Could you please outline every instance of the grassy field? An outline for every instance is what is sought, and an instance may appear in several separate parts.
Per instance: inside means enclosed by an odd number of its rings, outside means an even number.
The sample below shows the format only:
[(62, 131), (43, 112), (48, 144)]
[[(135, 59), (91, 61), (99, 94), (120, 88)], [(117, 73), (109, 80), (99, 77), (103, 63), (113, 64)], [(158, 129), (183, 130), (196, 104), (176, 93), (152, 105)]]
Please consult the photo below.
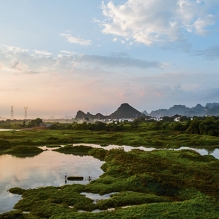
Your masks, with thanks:
[[(11, 154), (14, 156), (28, 156), (31, 154), (34, 156), (42, 152), (35, 146), (50, 146), (67, 145), (56, 150), (61, 153), (83, 155), (91, 155), (101, 160), (105, 161), (101, 168), (103, 169), (104, 173), (98, 180), (92, 180), (88, 185), (82, 185), (76, 184), (59, 187), (49, 187), (25, 190), (20, 188), (11, 188), (9, 192), (22, 195), (22, 199), (14, 206), (16, 210), (6, 213), (0, 215), (0, 219), (7, 218), (24, 218), (28, 219), (51, 218), (57, 219), (78, 218), (172, 218), (204, 218), (219, 218), (219, 161), (210, 155), (202, 156), (191, 150), (182, 150), (178, 151), (170, 150), (161, 150), (168, 148), (178, 148), (182, 146), (187, 146), (197, 148), (204, 148), (210, 151), (215, 148), (219, 148), (219, 138), (205, 135), (186, 134), (183, 132), (169, 131), (160, 131), (150, 130), (143, 126), (138, 130), (115, 132), (80, 130), (28, 130), (0, 132), (0, 154)], [(106, 145), (114, 144), (119, 145), (142, 146), (160, 149), (149, 152), (141, 151), (137, 149), (127, 152), (122, 149), (112, 149), (108, 151), (103, 149), (87, 147), (83, 147), (83, 143)], [(89, 198), (81, 194), (83, 192), (105, 194), (113, 193), (109, 199), (94, 202)], [(70, 146), (79, 142), (82, 146), (74, 147)], [(97, 210), (101, 212), (95, 213), (91, 212)]]
[(118, 145), (141, 146), (157, 148), (178, 148), (182, 146), (187, 146), (197, 148), (205, 148), (211, 150), (219, 147), (219, 138), (214, 136), (202, 135), (190, 134), (186, 134), (181, 132), (171, 131), (163, 131), (147, 130), (143, 131), (142, 129), (138, 130), (118, 132), (88, 131), (90, 130), (54, 130), (45, 129), (41, 130), (26, 130), (16, 131), (0, 132), (0, 154), (5, 152), (13, 147), (20, 146), (55, 146), (68, 144), (85, 143), (91, 143), (103, 145), (108, 145), (113, 144)]

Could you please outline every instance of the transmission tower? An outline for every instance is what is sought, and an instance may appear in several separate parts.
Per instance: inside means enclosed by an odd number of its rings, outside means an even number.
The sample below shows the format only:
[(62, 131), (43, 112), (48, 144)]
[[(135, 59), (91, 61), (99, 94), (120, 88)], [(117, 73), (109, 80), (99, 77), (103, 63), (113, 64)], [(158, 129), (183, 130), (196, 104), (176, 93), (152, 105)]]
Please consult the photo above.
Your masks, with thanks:
[(14, 117), (13, 106), (11, 106), (11, 120), (14, 120)]
[(28, 107), (24, 107), (25, 115), (25, 121), (27, 118), (27, 111)]

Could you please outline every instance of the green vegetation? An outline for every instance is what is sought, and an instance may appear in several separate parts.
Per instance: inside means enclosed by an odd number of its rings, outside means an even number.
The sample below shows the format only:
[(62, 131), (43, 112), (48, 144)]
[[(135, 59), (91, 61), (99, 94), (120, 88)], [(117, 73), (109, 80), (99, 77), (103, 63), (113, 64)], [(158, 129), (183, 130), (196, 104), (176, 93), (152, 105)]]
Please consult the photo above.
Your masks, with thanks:
[(63, 147), (60, 147), (60, 148), (53, 150), (56, 151), (66, 154), (72, 154), (77, 155), (84, 156), (88, 155), (88, 152), (93, 149), (92, 147), (88, 146), (82, 146), (84, 145), (76, 146), (67, 145)]
[[(190, 131), (179, 131), (173, 130), (173, 127), (179, 126), (177, 122), (171, 123), (167, 126), (165, 122), (144, 122), (139, 124), (137, 128), (131, 129), (131, 125), (129, 124), (124, 125), (125, 130), (113, 132), (109, 131), (73, 130), (75, 129), (63, 130), (53, 130), (47, 129), (14, 131), (0, 132), (0, 153), (2, 153), (6, 150), (12, 147), (21, 146), (41, 146), (45, 145), (50, 146), (55, 146), (71, 144), (86, 143), (104, 145), (108, 145), (113, 144), (118, 145), (141, 146), (159, 148), (178, 148), (182, 146), (187, 146), (199, 148), (205, 148), (210, 150), (219, 146), (219, 140), (218, 136), (213, 136), (207, 135), (193, 134), (187, 133)], [(186, 130), (191, 130), (190, 128)]]
[(37, 155), (41, 153), (42, 151), (43, 153), (43, 150), (37, 147), (29, 146), (12, 146), (12, 148), (8, 149), (3, 152), (3, 154), (10, 154), (17, 157), (32, 157)]
[(30, 128), (37, 127), (41, 125), (42, 123), (43, 125), (43, 123), (42, 119), (38, 118), (37, 118), (33, 120), (11, 120), (9, 119), (5, 121), (0, 121), (0, 127), (4, 129), (13, 129)]
[[(20, 213), (20, 218), (64, 218), (166, 218), (219, 218), (219, 197), (218, 193), (219, 189), (219, 171), (219, 161), (210, 155), (202, 156), (191, 150), (183, 150), (179, 151), (169, 150), (158, 150), (147, 152), (136, 150), (126, 152), (122, 149), (112, 149), (105, 152), (105, 162), (101, 168), (106, 172), (98, 179), (92, 181), (86, 185), (73, 184), (60, 187), (49, 187), (25, 190), (17, 188), (10, 189), (11, 193), (22, 194), (22, 199), (15, 205), (16, 213)], [(95, 202), (81, 194), (83, 192), (104, 194), (113, 193), (109, 199), (101, 200)], [(90, 212), (97, 209), (105, 211), (97, 213)], [(114, 207), (115, 211), (106, 211)], [(30, 212), (27, 214), (21, 214), (21, 212)], [(13, 211), (5, 214), (12, 215)], [(95, 149), (96, 153), (100, 149)], [(87, 212), (78, 212), (80, 210)], [(1, 214), (0, 218), (4, 218)]]
[[(61, 153), (79, 155), (89, 155), (104, 161), (102, 167), (104, 174), (99, 178), (86, 185), (73, 184), (60, 187), (49, 187), (25, 190), (20, 188), (10, 188), (11, 193), (22, 195), (22, 199), (14, 206), (16, 210), (0, 215), (0, 219), (5, 218), (18, 218), (31, 219), (48, 218), (52, 219), (83, 218), (179, 218), (219, 218), (219, 161), (210, 155), (202, 156), (191, 150), (161, 150), (165, 149), (174, 149), (184, 146), (206, 149), (210, 152), (219, 147), (219, 121), (217, 117), (197, 118), (192, 121), (185, 119), (181, 123), (166, 119), (158, 122), (139, 119), (132, 123), (127, 122), (106, 124), (100, 123), (64, 124), (54, 123), (50, 129), (42, 129), (0, 132), (0, 154), (11, 154), (15, 156), (34, 156), (43, 151), (36, 146), (52, 146), (66, 145), (55, 150)], [(152, 147), (158, 149), (150, 152), (146, 152), (136, 149), (126, 153), (123, 149), (113, 149), (108, 151), (101, 148), (94, 148), (82, 145), (78, 146), (73, 145), (84, 143), (106, 145), (114, 144), (121, 145)], [(95, 202), (80, 193), (83, 192), (105, 194), (112, 194), (110, 198)], [(97, 213), (92, 213), (93, 209), (104, 211)], [(107, 211), (113, 207), (114, 211)]]

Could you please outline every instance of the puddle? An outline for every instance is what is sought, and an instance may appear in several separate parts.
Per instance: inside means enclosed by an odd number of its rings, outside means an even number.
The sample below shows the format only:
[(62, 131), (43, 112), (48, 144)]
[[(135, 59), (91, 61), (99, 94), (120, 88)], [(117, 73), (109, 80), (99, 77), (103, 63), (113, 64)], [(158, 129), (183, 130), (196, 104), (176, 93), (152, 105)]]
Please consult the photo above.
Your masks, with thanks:
[(102, 148), (107, 150), (119, 148), (124, 148), (124, 149), (126, 152), (130, 151), (134, 149), (139, 149), (145, 151), (151, 151), (156, 149), (154, 148), (146, 148), (142, 146), (138, 147), (127, 146), (123, 145), (121, 146), (115, 145), (101, 146), (97, 144), (86, 144), (81, 143), (77, 144), (73, 144), (73, 146), (80, 146), (80, 145), (93, 147), (94, 148)]
[(91, 199), (93, 200), (95, 204), (100, 200), (103, 200), (111, 198), (111, 195), (116, 194), (116, 192), (102, 195), (93, 193), (89, 193), (83, 192), (79, 194), (83, 195), (87, 196), (86, 197)]

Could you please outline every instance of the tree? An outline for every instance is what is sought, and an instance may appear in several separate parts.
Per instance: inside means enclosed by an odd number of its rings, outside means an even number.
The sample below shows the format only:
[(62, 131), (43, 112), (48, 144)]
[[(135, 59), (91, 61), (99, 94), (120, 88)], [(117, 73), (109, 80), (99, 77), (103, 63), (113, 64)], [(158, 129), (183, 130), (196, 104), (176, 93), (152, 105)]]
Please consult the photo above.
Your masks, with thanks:
[(199, 130), (200, 121), (196, 119), (194, 120), (190, 123), (190, 126), (186, 129), (186, 133), (193, 134), (200, 134), (200, 128)]
[(32, 127), (41, 126), (39, 125), (43, 123), (42, 119), (38, 118), (34, 120), (32, 120), (30, 121), (29, 126)]
[(199, 126), (200, 132), (200, 134), (202, 134), (214, 136), (218, 136), (219, 132), (218, 122), (215, 121), (215, 118), (210, 117), (201, 122)]

